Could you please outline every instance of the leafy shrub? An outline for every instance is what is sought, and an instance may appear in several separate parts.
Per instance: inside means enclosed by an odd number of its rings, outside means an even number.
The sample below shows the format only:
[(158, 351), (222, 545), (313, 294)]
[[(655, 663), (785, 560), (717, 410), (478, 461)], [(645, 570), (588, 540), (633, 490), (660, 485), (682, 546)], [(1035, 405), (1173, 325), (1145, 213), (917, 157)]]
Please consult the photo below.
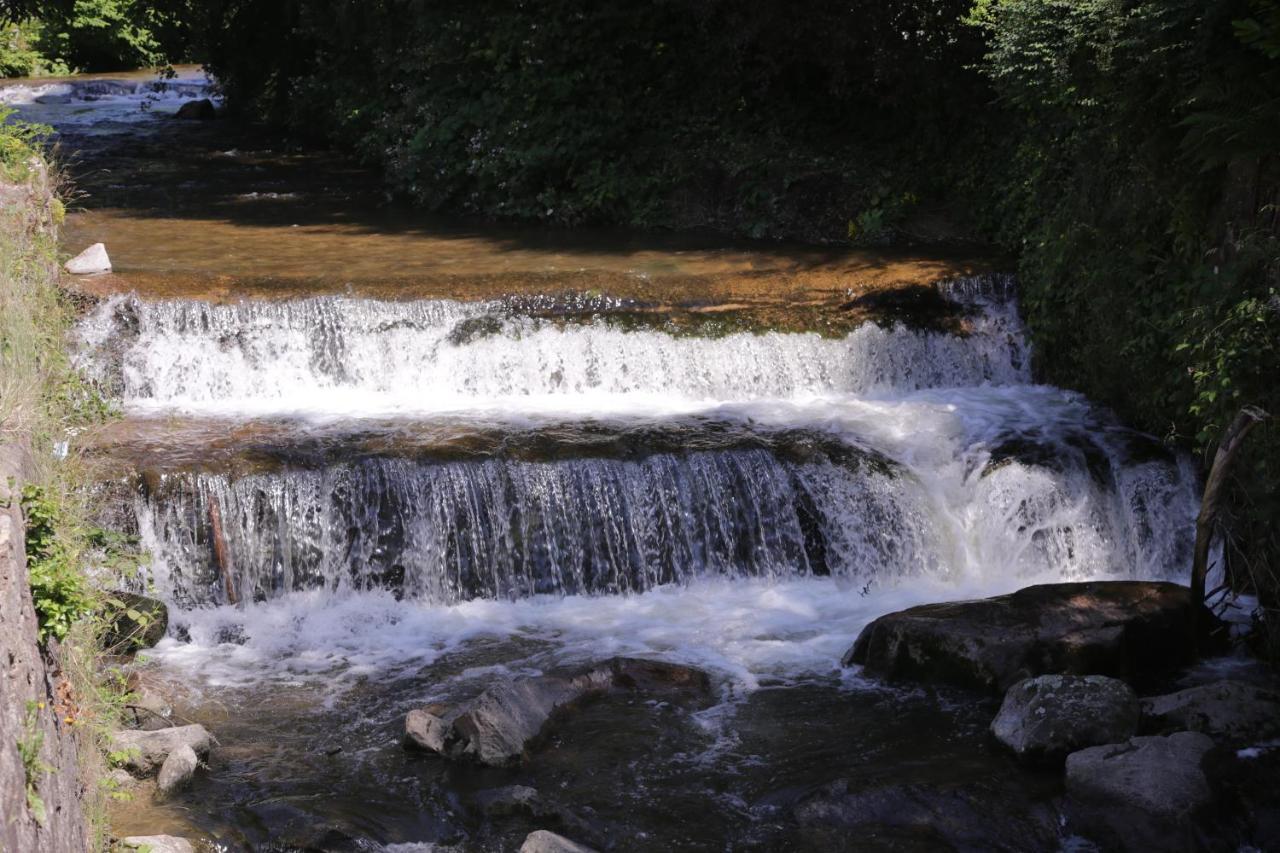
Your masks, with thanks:
[(60, 535), (62, 521), (60, 509), (39, 487), (29, 485), (24, 488), (21, 501), (25, 522), (29, 582), (39, 624), (39, 637), (42, 642), (50, 638), (60, 640), (66, 637), (75, 623), (93, 611), (94, 599), (88, 582), (76, 559), (77, 553), (65, 540), (65, 533)]

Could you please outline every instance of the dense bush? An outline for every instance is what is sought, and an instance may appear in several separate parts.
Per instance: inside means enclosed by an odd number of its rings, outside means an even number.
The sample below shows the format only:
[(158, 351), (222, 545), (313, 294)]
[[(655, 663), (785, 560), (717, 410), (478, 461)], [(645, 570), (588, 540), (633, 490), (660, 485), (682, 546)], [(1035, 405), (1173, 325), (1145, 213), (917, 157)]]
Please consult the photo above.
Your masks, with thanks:
[(793, 3), (663, 0), (635, 3), (602, 3), (571, 0), (507, 3), (333, 0), (288, 4), (267, 0), (202, 3), (199, 30), (210, 35), (207, 57), (234, 103), (284, 123), (296, 131), (351, 146), (387, 169), (393, 187), (430, 208), (567, 224), (614, 223), (683, 227), (704, 225), (752, 234), (844, 238), (848, 221), (869, 208), (887, 208), (911, 192), (926, 194), (937, 186), (929, 170), (914, 167), (942, 159), (982, 81), (965, 68), (981, 55), (980, 35), (962, 22), (969, 0), (812, 2), (798, 15)]
[[(1020, 130), (1005, 148), (1010, 169), (993, 177), (991, 231), (1019, 253), (1026, 314), (1038, 348), (1042, 373), (1050, 381), (1082, 389), (1149, 429), (1207, 454), (1241, 405), (1251, 402), (1280, 415), (1280, 22), (1275, 2), (1209, 2), (1202, 0), (1002, 0), (979, 7), (975, 17), (990, 39), (984, 69)], [(1271, 425), (1253, 433), (1239, 477), (1232, 555), (1241, 574), (1263, 574), (1280, 563), (1275, 521), (1280, 520), (1280, 432)]]
[(115, 71), (157, 66), (183, 58), (187, 52), (186, 12), (179, 7), (169, 8), (143, 0), (51, 0), (45, 3), (0, 3), (0, 11), (9, 14), (0, 45), (0, 77), (64, 74), (74, 71)]

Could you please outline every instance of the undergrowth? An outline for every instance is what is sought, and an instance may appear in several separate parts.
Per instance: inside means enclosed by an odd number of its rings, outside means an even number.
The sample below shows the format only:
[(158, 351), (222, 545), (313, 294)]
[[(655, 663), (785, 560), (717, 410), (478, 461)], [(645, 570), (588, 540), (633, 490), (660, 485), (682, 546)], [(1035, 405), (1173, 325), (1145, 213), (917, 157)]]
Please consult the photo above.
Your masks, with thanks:
[(52, 667), (61, 672), (54, 695), (28, 704), (17, 742), (27, 782), (27, 803), (31, 817), (43, 825), (50, 812), (40, 795), (40, 783), (50, 773), (44, 724), (50, 714), (75, 737), (85, 796), (83, 803), (95, 849), (106, 849), (106, 751), (110, 733), (120, 727), (126, 695), (121, 681), (103, 670), (103, 638), (115, 616), (110, 597), (102, 591), (116, 579), (103, 576), (136, 569), (137, 561), (129, 543), (114, 540), (88, 522), (88, 469), (67, 447), (70, 436), (113, 414), (101, 395), (81, 379), (67, 354), (66, 337), (75, 312), (59, 288), (57, 234), (65, 210), (57, 197), (60, 178), (43, 151), (49, 129), (13, 120), (11, 111), (0, 109), (0, 445), (16, 446), (30, 458), (25, 484), (7, 484), (22, 507), (31, 594), (38, 621), (39, 640)]

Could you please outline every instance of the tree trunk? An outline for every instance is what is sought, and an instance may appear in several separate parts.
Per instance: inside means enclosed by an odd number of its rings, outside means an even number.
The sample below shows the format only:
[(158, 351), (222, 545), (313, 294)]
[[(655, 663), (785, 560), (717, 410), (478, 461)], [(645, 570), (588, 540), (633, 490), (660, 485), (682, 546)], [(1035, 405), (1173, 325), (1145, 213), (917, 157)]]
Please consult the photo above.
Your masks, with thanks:
[[(1254, 426), (1271, 416), (1255, 406), (1245, 406), (1237, 415), (1222, 437), (1207, 478), (1196, 526), (1196, 535), (1190, 585), (1193, 605), (1198, 605), (1205, 600), (1205, 586), (1208, 569), (1209, 550), (1216, 527), (1221, 495), (1237, 452), (1248, 433)], [(1199, 606), (1193, 608), (1193, 619), (1198, 617)]]

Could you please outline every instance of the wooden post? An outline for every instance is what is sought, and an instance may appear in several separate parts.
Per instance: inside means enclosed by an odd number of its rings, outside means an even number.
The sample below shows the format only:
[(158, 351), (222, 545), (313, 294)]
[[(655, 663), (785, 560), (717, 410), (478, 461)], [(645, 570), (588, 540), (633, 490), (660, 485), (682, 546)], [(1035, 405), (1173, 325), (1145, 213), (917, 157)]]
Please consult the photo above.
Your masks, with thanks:
[(233, 581), (233, 562), (225, 538), (223, 529), (219, 503), (216, 495), (210, 493), (208, 498), (209, 504), (209, 512), (212, 534), (212, 542), (216, 561), (223, 580), (224, 587), (229, 603), (237, 605), (238, 601)]
[(1236, 454), (1248, 433), (1254, 426), (1270, 417), (1268, 413), (1254, 406), (1245, 406), (1239, 413), (1223, 435), (1218, 447), (1206, 481), (1201, 508), (1197, 519), (1193, 563), (1190, 582), (1191, 592), (1193, 628), (1193, 642), (1198, 641), (1198, 616), (1200, 605), (1205, 601), (1205, 588), (1208, 565), (1209, 551), (1219, 512), (1220, 497)]

